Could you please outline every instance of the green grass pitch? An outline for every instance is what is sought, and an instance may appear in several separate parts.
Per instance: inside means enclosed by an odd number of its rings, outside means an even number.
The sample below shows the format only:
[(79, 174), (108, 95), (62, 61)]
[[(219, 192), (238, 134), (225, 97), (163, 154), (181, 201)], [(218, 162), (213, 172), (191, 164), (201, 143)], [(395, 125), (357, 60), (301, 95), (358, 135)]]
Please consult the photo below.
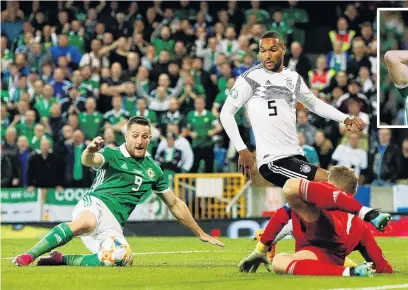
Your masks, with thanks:
[[(279, 276), (267, 272), (264, 268), (260, 268), (256, 274), (247, 274), (239, 273), (236, 267), (239, 261), (253, 250), (255, 242), (243, 238), (235, 240), (224, 238), (220, 238), (226, 245), (224, 249), (218, 248), (201, 242), (195, 238), (137, 238), (133, 237), (128, 239), (132, 249), (136, 253), (133, 266), (121, 268), (93, 267), (39, 267), (33, 266), (22, 268), (14, 266), (9, 258), (25, 251), (37, 241), (33, 239), (3, 239), (1, 253), (1, 289), (26, 289), (30, 290), (45, 289), (69, 290), (74, 289), (247, 289), (262, 289), (266, 286), (270, 289), (324, 289), (343, 288), (376, 287), (387, 285), (400, 285), (398, 289), (408, 289), (408, 238), (382, 238), (377, 240), (389, 261), (398, 272), (393, 275), (377, 275), (373, 278), (343, 277), (307, 277)], [(87, 249), (83, 245), (79, 239), (74, 239), (71, 243), (59, 249), (64, 253), (87, 253)], [(278, 252), (293, 252), (294, 240), (282, 240), (278, 246)], [(356, 262), (362, 262), (362, 257), (357, 253), (353, 253), (351, 257)]]

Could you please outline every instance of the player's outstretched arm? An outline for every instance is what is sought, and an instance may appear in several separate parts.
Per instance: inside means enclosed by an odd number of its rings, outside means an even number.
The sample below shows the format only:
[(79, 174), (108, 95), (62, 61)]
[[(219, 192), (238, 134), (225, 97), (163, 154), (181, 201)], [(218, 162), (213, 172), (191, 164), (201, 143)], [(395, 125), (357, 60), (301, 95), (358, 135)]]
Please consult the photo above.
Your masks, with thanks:
[(104, 161), (102, 154), (96, 152), (99, 151), (102, 147), (104, 142), (103, 138), (99, 136), (95, 138), (92, 141), (83, 152), (81, 158), (83, 166), (84, 165), (88, 167), (98, 168), (103, 165)]
[(299, 90), (295, 94), (299, 102), (303, 104), (310, 110), (320, 116), (326, 118), (345, 124), (348, 131), (361, 131), (365, 128), (365, 123), (361, 119), (357, 117), (351, 117), (341, 112), (332, 106), (324, 102), (316, 97), (309, 89), (301, 78), (301, 85)]
[(164, 193), (159, 193), (160, 198), (162, 199), (167, 206), (174, 217), (182, 224), (191, 231), (204, 242), (208, 242), (213, 245), (216, 245), (224, 248), (224, 244), (220, 241), (212, 237), (204, 232), (196, 222), (192, 216), (188, 208), (184, 202), (177, 197), (176, 198), (175, 194), (170, 190)]
[(366, 260), (374, 263), (376, 272), (379, 273), (384, 273), (391, 274), (395, 271), (385, 258), (380, 247), (379, 247), (372, 234), (370, 230), (367, 226), (363, 225), (364, 227), (363, 232), (360, 243), (358, 249), (363, 256)]
[(384, 57), (389, 73), (394, 83), (398, 86), (404, 86), (408, 84), (408, 51), (404, 50), (391, 50), (386, 53)]

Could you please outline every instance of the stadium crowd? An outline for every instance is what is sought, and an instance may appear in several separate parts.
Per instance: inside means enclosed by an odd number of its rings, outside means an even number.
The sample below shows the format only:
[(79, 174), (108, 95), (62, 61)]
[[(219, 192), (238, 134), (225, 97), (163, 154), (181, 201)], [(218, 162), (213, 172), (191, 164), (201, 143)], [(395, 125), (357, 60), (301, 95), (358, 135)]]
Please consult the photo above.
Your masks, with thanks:
[[(152, 139), (149, 151), (169, 176), (177, 172), (214, 172), (234, 170), (237, 155), (231, 147), (218, 119), (220, 110), (236, 78), (259, 61), (257, 55), (259, 38), (267, 30), (279, 31), (287, 42), (285, 66), (298, 72), (307, 82), (315, 95), (346, 113), (358, 116), (368, 124), (362, 133), (348, 133), (341, 124), (311, 114), (299, 104), (297, 108), (297, 126), (300, 142), (308, 159), (324, 168), (337, 164), (352, 166), (360, 177), (360, 184), (370, 182), (377, 185), (389, 185), (408, 178), (408, 130), (377, 129), (377, 53), (375, 13), (377, 2), (351, 3), (338, 11), (337, 23), (326, 36), (331, 45), (330, 51), (321, 51), (317, 57), (303, 52), (307, 37), (307, 26), (310, 21), (307, 5), (302, 6), (295, 1), (277, 3), (253, 1), (247, 3), (227, 1), (223, 10), (211, 11), (208, 2), (152, 2), (148, 9), (140, 9), (138, 2), (122, 2), (58, 1), (56, 18), (46, 7), (49, 2), (33, 1), (28, 13), (24, 13), (18, 1), (8, 1), (1, 14), (1, 142), (1, 186), (6, 187), (84, 187), (90, 186), (94, 172), (81, 164), (81, 154), (90, 140), (99, 135), (104, 137), (105, 146), (116, 146), (124, 142), (123, 128), (129, 116), (146, 116), (152, 122)], [(256, 144), (244, 110), (240, 110), (236, 116), (240, 131), (247, 145), (255, 150)]]

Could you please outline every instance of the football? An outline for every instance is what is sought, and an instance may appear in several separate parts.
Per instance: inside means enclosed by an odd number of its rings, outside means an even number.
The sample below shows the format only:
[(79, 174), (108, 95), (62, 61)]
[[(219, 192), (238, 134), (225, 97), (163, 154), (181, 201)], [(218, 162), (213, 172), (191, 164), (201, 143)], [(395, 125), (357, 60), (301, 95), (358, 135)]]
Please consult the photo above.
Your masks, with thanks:
[(98, 257), (101, 262), (106, 266), (122, 266), (131, 265), (133, 261), (132, 256), (132, 252), (128, 243), (125, 238), (121, 237), (114, 236), (105, 238), (100, 246), (98, 253)]

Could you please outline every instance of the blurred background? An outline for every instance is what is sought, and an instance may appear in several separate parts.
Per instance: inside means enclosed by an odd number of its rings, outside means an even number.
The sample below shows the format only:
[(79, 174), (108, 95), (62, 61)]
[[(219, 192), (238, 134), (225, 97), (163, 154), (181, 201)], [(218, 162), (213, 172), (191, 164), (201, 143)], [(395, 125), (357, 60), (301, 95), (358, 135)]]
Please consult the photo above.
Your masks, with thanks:
[(405, 104), (388, 73), (384, 58), (385, 53), (390, 50), (408, 50), (408, 10), (404, 11), (380, 11), (380, 36), (381, 40), (379, 45), (381, 55), (380, 60), (380, 111), (380, 122), (385, 125), (404, 125), (404, 119), (403, 112)]
[[(156, 1), (136, 2), (100, 1), (2, 2), (1, 21), (1, 194), (3, 223), (24, 224), (31, 222), (49, 223), (70, 220), (73, 207), (93, 181), (96, 172), (81, 165), (80, 155), (95, 136), (103, 136), (106, 146), (118, 146), (124, 142), (123, 128), (131, 115), (147, 116), (153, 124), (153, 137), (149, 151), (162, 168), (175, 192), (187, 203), (195, 218), (202, 220), (214, 235), (226, 235), (232, 219), (251, 218), (261, 222), (283, 203), (280, 190), (263, 180), (259, 174), (249, 182), (236, 170), (237, 156), (218, 120), (220, 110), (237, 76), (258, 63), (258, 40), (267, 29), (281, 32), (287, 43), (285, 65), (301, 75), (317, 97), (346, 113), (361, 117), (368, 126), (362, 133), (348, 133), (343, 126), (309, 112), (299, 103), (297, 107), (297, 125), (300, 143), (309, 161), (326, 169), (337, 164), (353, 167), (361, 180), (357, 198), (364, 204), (394, 212), (408, 212), (408, 130), (377, 129), (377, 28), (382, 33), (381, 70), (384, 51), (391, 48), (407, 48), (407, 13), (386, 13), (379, 24), (376, 18), (377, 7), (401, 7), (408, 4), (402, 1), (384, 2), (296, 2), (227, 1), (223, 2)], [(129, 234), (183, 234), (178, 227), (167, 227), (172, 220), (161, 201), (153, 193), (139, 205), (131, 217), (131, 221), (144, 221), (171, 220), (162, 223), (163, 231), (145, 233), (149, 227), (128, 226)], [(400, 107), (387, 74), (381, 73), (382, 102), (393, 104), (381, 117), (384, 122), (394, 123)], [(247, 145), (255, 154), (256, 143), (245, 113), (242, 109), (236, 116), (240, 131)], [(204, 112), (211, 122), (198, 126), (196, 121)]]

